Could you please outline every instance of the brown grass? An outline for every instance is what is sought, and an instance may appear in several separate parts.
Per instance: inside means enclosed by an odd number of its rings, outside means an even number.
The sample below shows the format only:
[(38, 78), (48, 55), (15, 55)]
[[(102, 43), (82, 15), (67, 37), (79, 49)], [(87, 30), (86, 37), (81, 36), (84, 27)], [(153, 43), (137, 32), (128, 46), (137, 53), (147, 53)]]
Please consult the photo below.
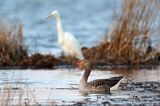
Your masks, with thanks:
[(21, 60), (22, 60), (27, 57), (27, 52), (26, 48), (23, 43), (23, 32), (22, 23), (21, 25), (18, 21), (16, 24), (7, 24), (2, 21), (0, 21), (0, 66), (15, 66), (19, 64)]
[(60, 61), (53, 56), (54, 55), (51, 55), (47, 54), (49, 55), (44, 55), (37, 53), (35, 54), (34, 54), (28, 58), (27, 58), (22, 61), (21, 60), (20, 66), (23, 68), (27, 68), (42, 69), (47, 69), (54, 68), (54, 66)]
[[(115, 14), (113, 17), (113, 26), (115, 26), (108, 30), (110, 30), (110, 42), (108, 42), (108, 32), (106, 32), (106, 36), (105, 41), (101, 43), (97, 46), (90, 49), (85, 49), (84, 52), (85, 57), (91, 61), (95, 63), (98, 62), (103, 62), (107, 63), (107, 62), (111, 63), (120, 64), (136, 64), (150, 62), (153, 60), (155, 61), (157, 57), (157, 52), (158, 52), (151, 44), (151, 36), (156, 35), (158, 35), (160, 29), (159, 25), (157, 25), (158, 16), (160, 13), (160, 1), (158, 0), (123, 0), (120, 12)], [(156, 41), (157, 45), (160, 45), (160, 43)]]

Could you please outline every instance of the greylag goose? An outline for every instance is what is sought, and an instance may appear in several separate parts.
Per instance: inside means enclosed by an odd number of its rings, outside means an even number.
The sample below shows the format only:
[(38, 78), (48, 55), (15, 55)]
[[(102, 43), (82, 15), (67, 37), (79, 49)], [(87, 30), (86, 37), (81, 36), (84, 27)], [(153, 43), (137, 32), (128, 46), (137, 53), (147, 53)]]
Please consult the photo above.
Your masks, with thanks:
[(81, 69), (85, 69), (85, 71), (80, 81), (79, 86), (79, 91), (84, 93), (88, 92), (89, 93), (110, 93), (110, 90), (117, 90), (120, 84), (125, 78), (123, 76), (108, 78), (110, 79), (100, 79), (89, 82), (87, 82), (89, 76), (91, 72), (91, 66), (89, 61), (85, 60), (80, 60), (82, 61), (79, 61), (75, 64)]

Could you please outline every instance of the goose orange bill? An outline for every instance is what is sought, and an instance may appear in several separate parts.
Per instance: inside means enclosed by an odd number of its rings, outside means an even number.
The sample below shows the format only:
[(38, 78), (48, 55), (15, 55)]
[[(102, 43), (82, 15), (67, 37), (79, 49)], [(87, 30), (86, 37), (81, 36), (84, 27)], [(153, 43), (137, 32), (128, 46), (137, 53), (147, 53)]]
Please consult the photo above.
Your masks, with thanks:
[(80, 69), (83, 65), (83, 61), (77, 61), (76, 63), (76, 67), (77, 65)]

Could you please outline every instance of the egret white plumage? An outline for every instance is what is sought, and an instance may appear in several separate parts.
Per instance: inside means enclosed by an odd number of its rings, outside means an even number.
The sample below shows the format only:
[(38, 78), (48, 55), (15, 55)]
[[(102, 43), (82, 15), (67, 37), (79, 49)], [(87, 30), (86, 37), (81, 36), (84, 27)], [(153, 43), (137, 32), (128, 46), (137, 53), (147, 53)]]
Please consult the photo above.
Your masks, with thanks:
[(56, 27), (57, 29), (58, 41), (60, 44), (65, 53), (68, 53), (66, 54), (73, 56), (71, 57), (75, 57), (81, 60), (84, 59), (81, 49), (81, 47), (77, 39), (72, 34), (68, 32), (64, 32), (62, 26), (60, 15), (58, 11), (59, 10), (54, 10), (47, 18), (47, 19), (52, 18), (52, 17), (56, 19)]

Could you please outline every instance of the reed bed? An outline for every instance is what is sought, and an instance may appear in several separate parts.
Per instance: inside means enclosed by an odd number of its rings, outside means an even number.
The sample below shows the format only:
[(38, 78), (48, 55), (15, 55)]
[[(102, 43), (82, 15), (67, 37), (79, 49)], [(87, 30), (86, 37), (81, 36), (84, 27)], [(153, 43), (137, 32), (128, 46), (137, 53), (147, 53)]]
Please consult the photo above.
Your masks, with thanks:
[(34, 54), (27, 58), (22, 61), (21, 60), (20, 66), (23, 68), (27, 68), (42, 69), (49, 69), (54, 68), (54, 64), (55, 65), (61, 61), (57, 59), (52, 55), (48, 54), (47, 55), (43, 55), (39, 53), (35, 53), (37, 54)]
[(10, 24), (1, 20), (0, 23), (0, 66), (18, 66), (21, 60), (22, 60), (27, 57), (27, 50), (23, 43), (23, 27), (21, 23), (19, 22), (12, 23)]
[[(123, 0), (121, 5), (120, 12), (116, 13), (114, 12), (113, 16), (113, 20), (109, 29), (106, 33), (105, 38), (105, 40), (95, 47), (88, 49), (83, 49), (84, 54), (87, 59), (94, 63), (105, 63), (124, 64), (130, 64), (157, 63), (159, 60), (159, 51), (156, 46), (160, 45), (159, 41), (155, 39), (159, 38), (160, 32), (160, 22), (159, 24), (160, 16), (160, 1), (158, 0)], [(151, 39), (153, 38), (154, 40)]]

